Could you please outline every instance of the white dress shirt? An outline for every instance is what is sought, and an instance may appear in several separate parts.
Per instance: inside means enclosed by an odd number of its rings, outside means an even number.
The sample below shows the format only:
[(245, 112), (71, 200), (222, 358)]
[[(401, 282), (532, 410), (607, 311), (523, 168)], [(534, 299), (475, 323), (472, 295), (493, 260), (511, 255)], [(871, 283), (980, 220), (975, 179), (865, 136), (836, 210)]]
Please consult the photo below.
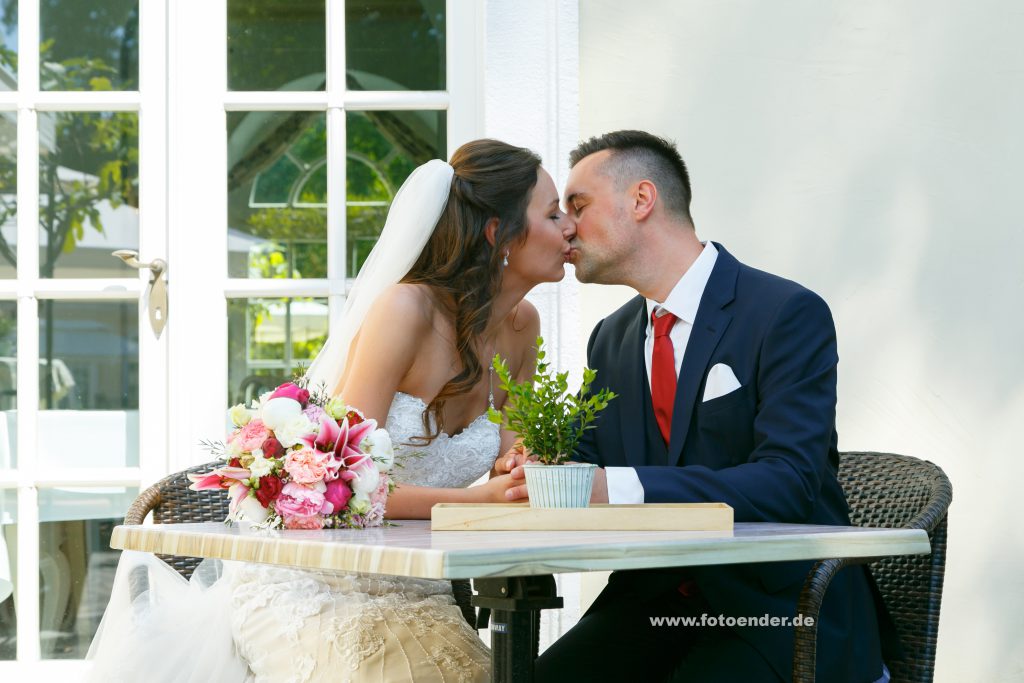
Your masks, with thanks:
[[(708, 240), (701, 253), (672, 289), (663, 303), (648, 299), (646, 303), (647, 311), (646, 337), (644, 347), (645, 364), (649, 387), (650, 383), (654, 338), (651, 321), (651, 313), (660, 308), (676, 316), (677, 320), (670, 331), (670, 339), (673, 343), (675, 371), (678, 376), (688, 341), (702, 296), (718, 256), (717, 248)], [(605, 467), (609, 504), (644, 503), (644, 491), (635, 469), (631, 467)]]

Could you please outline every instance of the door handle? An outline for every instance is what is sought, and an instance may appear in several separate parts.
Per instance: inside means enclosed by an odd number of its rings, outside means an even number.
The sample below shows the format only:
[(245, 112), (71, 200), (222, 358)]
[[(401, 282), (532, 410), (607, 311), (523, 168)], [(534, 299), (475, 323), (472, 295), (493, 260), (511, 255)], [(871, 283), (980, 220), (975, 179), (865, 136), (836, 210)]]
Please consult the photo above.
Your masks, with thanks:
[(151, 327), (158, 339), (166, 324), (168, 309), (167, 285), (165, 275), (167, 267), (166, 261), (158, 258), (148, 263), (138, 261), (138, 252), (131, 250), (117, 250), (111, 254), (120, 259), (128, 266), (137, 269), (150, 269), (151, 276), (147, 290), (149, 316)]

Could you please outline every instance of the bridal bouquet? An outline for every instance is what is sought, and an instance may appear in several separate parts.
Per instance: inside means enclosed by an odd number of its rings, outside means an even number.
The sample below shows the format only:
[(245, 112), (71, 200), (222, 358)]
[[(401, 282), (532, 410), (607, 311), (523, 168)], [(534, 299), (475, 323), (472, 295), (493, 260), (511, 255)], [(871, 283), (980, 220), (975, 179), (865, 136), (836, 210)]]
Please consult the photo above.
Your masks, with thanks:
[(247, 520), (272, 529), (362, 528), (382, 525), (387, 495), (395, 487), (389, 475), (394, 459), (390, 435), (341, 399), (319, 394), (312, 398), (308, 390), (294, 383), (285, 383), (253, 402), (249, 409), (241, 404), (232, 407), (229, 414), (235, 428), (225, 443), (205, 444), (227, 463), (206, 474), (190, 474), (192, 490), (225, 489), (230, 499), (229, 521)]

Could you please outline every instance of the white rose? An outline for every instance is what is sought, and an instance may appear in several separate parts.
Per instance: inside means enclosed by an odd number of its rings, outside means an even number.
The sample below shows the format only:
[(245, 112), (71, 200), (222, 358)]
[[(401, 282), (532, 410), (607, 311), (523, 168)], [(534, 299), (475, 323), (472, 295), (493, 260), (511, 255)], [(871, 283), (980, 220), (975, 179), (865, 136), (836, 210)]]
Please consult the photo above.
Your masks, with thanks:
[(289, 448), (299, 443), (302, 439), (315, 433), (315, 428), (313, 423), (301, 412), (286, 421), (280, 426), (274, 429), (275, 436), (278, 440), (285, 448)]
[(244, 404), (238, 404), (229, 409), (229, 417), (234, 425), (240, 428), (245, 426), (252, 419), (254, 412), (244, 406)]
[(273, 460), (265, 458), (261, 456), (256, 456), (254, 451), (255, 460), (250, 464), (249, 469), (252, 477), (259, 478), (267, 475), (271, 473), (273, 468)]
[(354, 493), (347, 506), (350, 511), (354, 514), (366, 514), (369, 510), (371, 505), (368, 496), (358, 493)]
[[(300, 403), (290, 398), (280, 397), (269, 400), (263, 404), (261, 413), (264, 424), (276, 433), (288, 422), (294, 417), (302, 415), (302, 408)], [(278, 436), (279, 440), (284, 444), (283, 440)]]
[(378, 488), (380, 480), (380, 474), (377, 468), (373, 464), (372, 460), (368, 460), (366, 464), (355, 470), (355, 477), (351, 482), (352, 489), (355, 496), (363, 496), (367, 497)]
[(385, 429), (377, 429), (364, 438), (360, 445), (361, 449), (373, 458), (379, 472), (388, 472), (392, 468), (394, 460), (393, 444), (388, 433)]
[(261, 505), (258, 499), (253, 496), (247, 495), (240, 501), (237, 512), (237, 517), (257, 524), (265, 521), (269, 515), (269, 510)]

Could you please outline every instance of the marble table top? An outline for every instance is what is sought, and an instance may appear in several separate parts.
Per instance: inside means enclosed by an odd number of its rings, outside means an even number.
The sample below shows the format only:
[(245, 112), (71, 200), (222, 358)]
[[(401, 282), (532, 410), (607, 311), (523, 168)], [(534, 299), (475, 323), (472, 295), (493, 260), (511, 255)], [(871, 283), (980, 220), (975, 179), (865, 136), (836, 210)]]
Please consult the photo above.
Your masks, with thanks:
[(197, 523), (166, 525), (125, 525), (114, 528), (111, 547), (177, 555), (248, 561), (308, 568), (354, 571), (440, 579), (535, 575), (553, 573), (853, 557), (876, 557), (930, 552), (928, 535), (922, 530), (756, 523), (736, 523), (732, 532), (706, 531), (430, 531), (430, 520), (404, 520), (388, 528), (361, 529), (260, 531), (217, 523)]

